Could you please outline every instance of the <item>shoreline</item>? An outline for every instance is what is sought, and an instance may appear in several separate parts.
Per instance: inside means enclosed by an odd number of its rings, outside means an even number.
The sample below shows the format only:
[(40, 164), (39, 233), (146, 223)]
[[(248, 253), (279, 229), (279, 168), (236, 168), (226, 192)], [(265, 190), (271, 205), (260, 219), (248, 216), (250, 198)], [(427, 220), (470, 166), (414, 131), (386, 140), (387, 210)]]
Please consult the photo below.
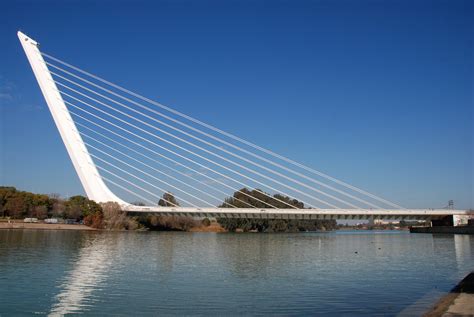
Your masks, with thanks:
[(5, 229), (25, 229), (48, 230), (80, 230), (93, 231), (97, 231), (97, 229), (92, 228), (85, 225), (75, 224), (58, 224), (36, 223), (12, 222), (11, 223), (5, 222), (0, 222), (0, 230)]
[[(104, 229), (96, 229), (85, 225), (73, 224), (50, 224), (42, 222), (34, 223), (26, 223), (16, 219), (17, 220), (11, 220), (10, 224), (4, 220), (0, 220), (0, 230), (5, 229), (26, 229), (49, 230), (66, 230), (109, 231)], [(191, 228), (186, 232), (203, 233), (225, 233), (230, 232), (224, 228), (219, 224), (214, 222), (207, 226), (199, 226)], [(375, 228), (369, 231), (410, 231), (406, 228), (388, 229), (386, 228)], [(367, 231), (369, 229), (355, 228), (347, 228), (343, 227), (331, 231)], [(236, 233), (241, 233), (244, 231), (237, 230)]]
[(431, 308), (428, 312), (423, 315), (425, 317), (452, 316), (474, 316), (474, 271), (473, 271), (457, 284), (450, 292), (438, 300)]
[[(96, 231), (112, 231), (110, 230), (100, 229), (96, 229), (85, 225), (75, 224), (59, 224), (35, 223), (13, 222), (0, 222), (0, 230), (6, 230), (10, 229), (17, 230), (23, 229), (44, 230), (73, 230)], [(220, 233), (227, 232), (224, 228), (214, 223), (206, 227), (204, 226), (191, 228), (188, 232)], [(119, 231), (128, 231), (126, 230), (116, 230)]]

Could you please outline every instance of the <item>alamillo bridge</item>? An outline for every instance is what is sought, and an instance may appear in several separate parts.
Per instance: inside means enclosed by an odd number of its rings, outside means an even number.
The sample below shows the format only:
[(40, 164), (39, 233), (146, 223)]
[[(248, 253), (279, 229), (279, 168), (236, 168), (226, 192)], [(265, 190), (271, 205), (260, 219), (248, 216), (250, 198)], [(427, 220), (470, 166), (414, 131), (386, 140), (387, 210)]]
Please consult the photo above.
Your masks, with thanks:
[[(18, 36), (76, 171), (88, 197), (98, 202), (117, 202), (125, 211), (190, 216), (284, 219), (408, 219), (427, 220), (459, 215), (469, 215), (469, 211), (446, 209), (408, 209), (252, 143), (117, 85), (41, 51), (37, 42), (19, 31)], [(166, 207), (157, 206), (157, 201), (164, 198), (162, 194), (171, 190), (182, 206), (166, 200)], [(242, 188), (261, 189), (260, 195), (253, 198)], [(305, 204), (299, 208), (284, 200), (285, 195)], [(136, 206), (118, 195), (132, 198), (149, 205)], [(234, 192), (238, 193), (233, 200), (227, 200), (224, 208), (215, 207)], [(277, 193), (283, 196), (273, 196)]]

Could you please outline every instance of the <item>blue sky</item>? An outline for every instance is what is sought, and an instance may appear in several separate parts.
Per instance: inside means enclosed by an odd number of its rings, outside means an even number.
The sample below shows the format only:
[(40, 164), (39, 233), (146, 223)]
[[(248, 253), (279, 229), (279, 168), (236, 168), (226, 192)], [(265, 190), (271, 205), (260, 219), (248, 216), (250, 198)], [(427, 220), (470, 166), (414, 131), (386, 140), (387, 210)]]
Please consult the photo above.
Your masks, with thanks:
[(9, 1), (1, 3), (0, 132), (0, 184), (43, 193), (79, 194), (83, 191), (16, 36), (18, 28), (39, 42), (42, 50), (197, 118), (407, 207), (442, 207), (452, 198), (457, 208), (473, 208), (473, 155), (473, 53), (474, 7), (471, 1), (160, 1), (151, 2), (101, 1), (70, 1), (46, 2)]

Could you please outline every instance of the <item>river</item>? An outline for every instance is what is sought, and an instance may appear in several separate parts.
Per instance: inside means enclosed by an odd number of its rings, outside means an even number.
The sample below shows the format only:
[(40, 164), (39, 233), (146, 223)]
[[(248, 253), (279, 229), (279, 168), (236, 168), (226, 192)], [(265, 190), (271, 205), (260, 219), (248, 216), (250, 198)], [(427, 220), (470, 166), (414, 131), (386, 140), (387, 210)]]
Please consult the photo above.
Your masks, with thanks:
[(285, 234), (230, 234), (165, 232), (105, 232), (37, 230), (0, 230), (0, 316), (28, 314), (59, 315), (70, 313), (81, 313), (89, 315), (250, 315), (268, 314), (277, 315), (381, 315), (385, 316), (417, 315), (423, 312), (474, 268), (474, 236), (411, 234), (407, 232), (389, 231), (377, 232), (367, 231)]

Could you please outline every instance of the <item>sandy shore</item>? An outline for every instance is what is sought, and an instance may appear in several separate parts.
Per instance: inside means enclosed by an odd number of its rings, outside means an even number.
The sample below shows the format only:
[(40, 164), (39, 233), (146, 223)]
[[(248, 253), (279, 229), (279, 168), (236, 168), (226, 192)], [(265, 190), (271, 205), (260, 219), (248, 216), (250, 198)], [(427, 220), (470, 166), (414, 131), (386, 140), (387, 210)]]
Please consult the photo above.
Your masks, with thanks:
[(426, 317), (436, 317), (441, 316), (445, 317), (460, 316), (474, 316), (474, 271), (467, 276), (448, 294), (442, 298), (433, 306), (431, 310), (423, 315)]
[(10, 222), (12, 223), (4, 222), (0, 222), (0, 229), (30, 229), (51, 230), (97, 230), (90, 227), (84, 225), (62, 224), (57, 224), (35, 223), (24, 223), (19, 221), (17, 222)]

